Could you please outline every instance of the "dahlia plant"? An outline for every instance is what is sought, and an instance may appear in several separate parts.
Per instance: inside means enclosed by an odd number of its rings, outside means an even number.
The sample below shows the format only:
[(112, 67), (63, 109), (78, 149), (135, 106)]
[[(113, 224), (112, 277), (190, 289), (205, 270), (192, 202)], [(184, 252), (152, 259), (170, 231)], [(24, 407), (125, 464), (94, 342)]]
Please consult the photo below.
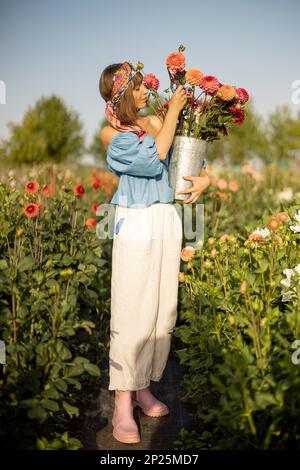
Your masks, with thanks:
[[(170, 88), (173, 93), (179, 85), (183, 85), (186, 91), (187, 102), (185, 107), (180, 114), (176, 130), (176, 135), (191, 136), (207, 141), (211, 141), (219, 139), (224, 135), (228, 135), (229, 128), (234, 125), (242, 125), (246, 115), (246, 111), (245, 106), (249, 99), (249, 93), (243, 88), (237, 88), (231, 85), (221, 83), (215, 76), (207, 75), (195, 68), (186, 69), (186, 60), (183, 52), (186, 48), (180, 44), (178, 51), (173, 53), (169, 54), (165, 61), (170, 79)], [(154, 99), (153, 109), (158, 116), (164, 119), (168, 109), (168, 104), (169, 98), (161, 98), (158, 93), (159, 81), (153, 74), (148, 74), (144, 76), (143, 82), (148, 89), (150, 94)], [(163, 91), (169, 93), (169, 88)], [(200, 94), (196, 95), (200, 90)]]

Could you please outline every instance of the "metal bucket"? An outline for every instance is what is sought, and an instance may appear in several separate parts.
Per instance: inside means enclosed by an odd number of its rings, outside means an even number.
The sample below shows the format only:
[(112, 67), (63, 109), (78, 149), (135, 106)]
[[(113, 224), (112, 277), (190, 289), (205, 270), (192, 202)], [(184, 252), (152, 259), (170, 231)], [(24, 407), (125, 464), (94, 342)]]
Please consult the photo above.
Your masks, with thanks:
[[(207, 142), (198, 138), (185, 136), (175, 136), (173, 143), (173, 148), (170, 159), (168, 171), (169, 183), (170, 186), (175, 192), (188, 189), (193, 185), (191, 181), (183, 179), (182, 176), (199, 176), (207, 146)], [(190, 197), (191, 193), (185, 194), (174, 195), (174, 199), (180, 200), (184, 200)]]

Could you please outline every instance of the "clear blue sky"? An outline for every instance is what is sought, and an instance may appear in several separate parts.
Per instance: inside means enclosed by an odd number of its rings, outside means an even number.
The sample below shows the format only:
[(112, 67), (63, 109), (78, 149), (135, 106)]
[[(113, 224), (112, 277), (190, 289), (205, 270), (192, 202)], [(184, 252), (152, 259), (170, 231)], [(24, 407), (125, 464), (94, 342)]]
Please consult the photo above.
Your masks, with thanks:
[(216, 0), (212, 2), (197, 0), (184, 1), (170, 0), (116, 0), (112, 1), (92, 0), (0, 0), (0, 79), (6, 83), (6, 105), (0, 104), (0, 139), (9, 136), (6, 124), (10, 121), (20, 122), (25, 111), (41, 97), (54, 93), (63, 98), (67, 105), (78, 111), (84, 124), (88, 144), (104, 115), (104, 103), (98, 91), (98, 83), (101, 71), (109, 64), (129, 60), (134, 64), (139, 60), (145, 64), (145, 73), (154, 73), (160, 81), (162, 90), (169, 85), (165, 61), (168, 54), (177, 50), (180, 43), (186, 46), (187, 68), (196, 67), (205, 74), (214, 75), (223, 83), (244, 87), (249, 91), (256, 109), (264, 116), (277, 106), (287, 102), (296, 113), (300, 106), (291, 102), (291, 82), (300, 78), (300, 0)]

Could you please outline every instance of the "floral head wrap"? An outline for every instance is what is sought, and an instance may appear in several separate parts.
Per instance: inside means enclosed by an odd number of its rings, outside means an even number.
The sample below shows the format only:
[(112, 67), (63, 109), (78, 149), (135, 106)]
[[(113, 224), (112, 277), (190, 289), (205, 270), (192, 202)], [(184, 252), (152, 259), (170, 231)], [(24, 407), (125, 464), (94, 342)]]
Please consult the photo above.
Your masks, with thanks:
[(138, 71), (143, 68), (143, 64), (139, 62), (137, 67), (135, 70), (131, 63), (126, 61), (119, 68), (114, 74), (113, 79), (114, 83), (111, 96), (111, 100), (107, 101), (106, 106), (105, 112), (107, 119), (114, 128), (122, 132), (132, 131), (138, 135), (140, 141), (146, 136), (146, 132), (138, 126), (123, 125), (115, 114), (115, 110), (116, 104), (129, 86), (131, 80)]

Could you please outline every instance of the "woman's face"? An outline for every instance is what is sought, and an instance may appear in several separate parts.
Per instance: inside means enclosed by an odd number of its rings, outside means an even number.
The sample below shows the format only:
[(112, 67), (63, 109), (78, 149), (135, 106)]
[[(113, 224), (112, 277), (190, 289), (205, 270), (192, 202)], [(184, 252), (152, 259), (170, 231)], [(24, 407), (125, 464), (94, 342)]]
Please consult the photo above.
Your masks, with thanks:
[(147, 106), (148, 104), (148, 90), (143, 83), (139, 85), (134, 89), (132, 91), (135, 101), (135, 104), (137, 109), (141, 109)]

